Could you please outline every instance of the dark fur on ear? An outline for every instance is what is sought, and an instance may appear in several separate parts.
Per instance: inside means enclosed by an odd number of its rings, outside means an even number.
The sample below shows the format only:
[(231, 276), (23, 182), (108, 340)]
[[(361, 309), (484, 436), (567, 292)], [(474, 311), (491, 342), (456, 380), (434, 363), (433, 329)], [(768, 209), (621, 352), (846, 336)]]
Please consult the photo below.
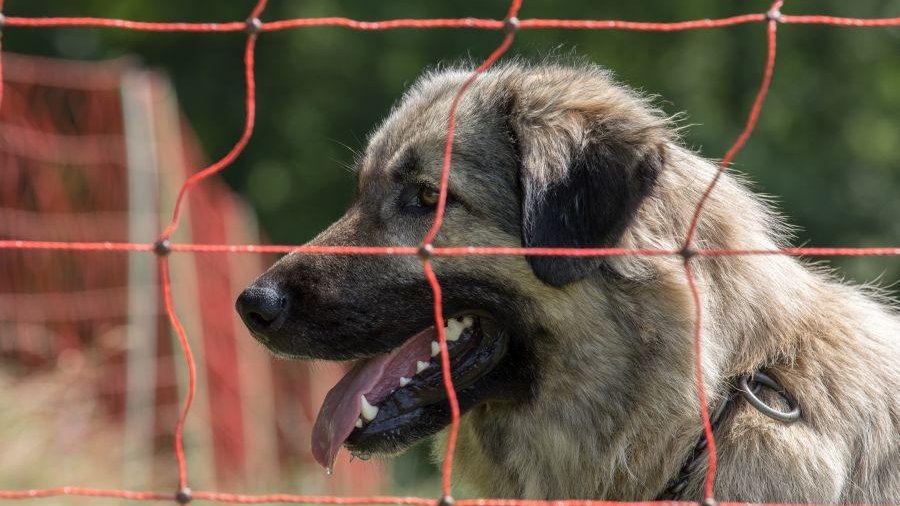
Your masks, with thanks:
[[(641, 203), (652, 192), (658, 175), (664, 164), (664, 135), (660, 134), (659, 121), (654, 121), (647, 125), (629, 123), (626, 118), (609, 118), (601, 106), (594, 109), (566, 109), (564, 101), (555, 109), (545, 101), (540, 112), (530, 111), (514, 98), (509, 110), (510, 128), (520, 159), (519, 176), (522, 195), (522, 242), (525, 247), (614, 247), (636, 214)], [(602, 257), (573, 257), (527, 256), (528, 261), (537, 277), (548, 284), (559, 287), (585, 277), (589, 273), (610, 265)], [(644, 119), (657, 119), (645, 111), (635, 111)]]
[[(651, 191), (662, 165), (662, 150), (654, 150), (637, 159), (628, 147), (597, 144), (590, 145), (574, 155), (565, 179), (549, 184), (539, 199), (530, 199), (527, 194), (535, 192), (525, 173), (521, 184), (526, 195), (522, 202), (532, 201), (527, 222), (523, 222), (523, 242), (526, 247), (611, 247), (616, 244), (634, 217), (640, 204)], [(561, 286), (581, 278), (604, 265), (605, 259), (601, 257), (567, 257), (529, 256), (528, 260), (535, 274), (546, 283), (556, 286)]]

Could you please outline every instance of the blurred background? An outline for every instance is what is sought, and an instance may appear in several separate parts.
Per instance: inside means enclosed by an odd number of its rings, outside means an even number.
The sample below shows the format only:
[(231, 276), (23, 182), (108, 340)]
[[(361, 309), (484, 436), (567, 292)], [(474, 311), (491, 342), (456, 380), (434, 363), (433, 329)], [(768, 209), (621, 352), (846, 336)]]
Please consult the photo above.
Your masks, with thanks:
[[(228, 151), (240, 134), (244, 118), (243, 33), (147, 33), (95, 28), (5, 29), (3, 35), (5, 95), (0, 114), (0, 239), (151, 241), (169, 215), (175, 191), (186, 176)], [(185, 381), (183, 363), (161, 309), (155, 264), (149, 255), (2, 251), (0, 261), (0, 489), (74, 485), (169, 489), (175, 487), (171, 433)], [(193, 192), (176, 241), (303, 243), (342, 214), (353, 193), (355, 176), (348, 170), (372, 129), (423, 70), (441, 63), (483, 59), (500, 41), (500, 33), (474, 30), (398, 30), (363, 33), (329, 26), (262, 34), (257, 46), (257, 122), (252, 142), (232, 166)], [(900, 29), (780, 25), (775, 77), (758, 127), (733, 166), (778, 206), (796, 228), (795, 245), (886, 246), (900, 243)], [(436, 469), (422, 447), (391, 462), (343, 463), (329, 479), (308, 457), (310, 423), (324, 394), (340, 373), (334, 366), (272, 362), (234, 319), (230, 304), (238, 290), (274, 259), (254, 255), (173, 254), (174, 298), (200, 360), (200, 394), (187, 431), (192, 487), (233, 491), (361, 494), (389, 492), (436, 495)], [(667, 113), (686, 112), (685, 142), (710, 158), (720, 158), (741, 130), (760, 81), (765, 53), (763, 23), (720, 29), (670, 33), (540, 30), (519, 32), (508, 56), (576, 55), (612, 69), (623, 82), (656, 96)], [(149, 21), (243, 21), (254, 1), (7, 0), (6, 16), (97, 16)], [(769, 1), (647, 0), (640, 2), (526, 0), (520, 17), (672, 21), (766, 11)], [(425, 2), (411, 1), (271, 0), (263, 19), (333, 16), (372, 20), (406, 17), (504, 17), (506, 0)], [(900, 17), (900, 0), (791, 0), (784, 13), (869, 17)], [(900, 259), (884, 258), (828, 259), (838, 275), (859, 283), (875, 283), (896, 296)]]

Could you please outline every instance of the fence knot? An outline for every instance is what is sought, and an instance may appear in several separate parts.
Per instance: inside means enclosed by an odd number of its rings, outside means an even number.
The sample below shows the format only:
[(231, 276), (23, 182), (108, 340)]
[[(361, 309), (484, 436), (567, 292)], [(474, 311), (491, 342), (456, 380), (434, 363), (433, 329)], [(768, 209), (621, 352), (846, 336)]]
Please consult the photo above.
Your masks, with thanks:
[(702, 506), (718, 506), (718, 505), (717, 501), (713, 498), (711, 497), (707, 497), (702, 500), (701, 505)]
[(424, 262), (430, 260), (433, 253), (433, 246), (429, 243), (421, 245), (418, 249), (417, 252), (418, 257)]
[(450, 495), (445, 495), (438, 501), (438, 506), (454, 506), (454, 498)]
[(0, 13), (0, 29), (1, 29), (5, 26), (6, 20), (6, 16), (2, 13)]
[(192, 490), (188, 487), (184, 487), (177, 491), (175, 496), (175, 500), (180, 504), (189, 504), (192, 500)]
[(245, 29), (247, 33), (252, 34), (257, 34), (261, 32), (263, 25), (261, 21), (258, 17), (251, 17), (246, 20), (246, 25)]
[(779, 6), (775, 5), (765, 13), (765, 15), (767, 20), (777, 22), (783, 22), (783, 15), (781, 11)]
[(171, 251), (171, 241), (167, 238), (161, 238), (154, 243), (153, 250), (154, 254), (158, 256), (167, 256)]
[(511, 16), (504, 19), (503, 26), (503, 30), (508, 33), (516, 32), (520, 27), (520, 22), (517, 16)]
[(699, 253), (690, 243), (686, 243), (678, 252), (678, 255), (682, 257), (685, 262), (691, 261), (690, 260)]

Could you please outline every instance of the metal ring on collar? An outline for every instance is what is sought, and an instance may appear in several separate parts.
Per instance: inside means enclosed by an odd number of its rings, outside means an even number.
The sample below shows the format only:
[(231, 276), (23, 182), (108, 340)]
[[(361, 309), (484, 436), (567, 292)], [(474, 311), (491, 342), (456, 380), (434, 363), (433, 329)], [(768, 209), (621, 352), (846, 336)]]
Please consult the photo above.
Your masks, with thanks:
[[(752, 406), (765, 415), (777, 420), (788, 423), (792, 423), (796, 421), (800, 418), (801, 414), (800, 406), (794, 396), (770, 376), (762, 372), (740, 376), (739, 384), (739, 388), (742, 394)], [(760, 384), (769, 388), (779, 394), (788, 403), (789, 411), (785, 412), (774, 409), (765, 403), (754, 393), (754, 389), (749, 385), (752, 383)]]

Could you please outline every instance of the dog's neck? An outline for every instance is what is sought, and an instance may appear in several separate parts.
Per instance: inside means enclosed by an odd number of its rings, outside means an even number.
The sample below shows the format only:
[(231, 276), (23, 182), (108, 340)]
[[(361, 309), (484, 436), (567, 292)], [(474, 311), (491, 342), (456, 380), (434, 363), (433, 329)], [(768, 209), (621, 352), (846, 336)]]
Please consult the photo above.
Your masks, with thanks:
[[(544, 316), (556, 349), (541, 350), (538, 360), (543, 375), (534, 401), (525, 406), (485, 405), (467, 415), (461, 428), (458, 474), (490, 495), (531, 498), (599, 498), (615, 500), (650, 500), (665, 486), (702, 435), (692, 350), (694, 306), (680, 258), (616, 259), (609, 265), (626, 275), (620, 278), (605, 276), (567, 288), (565, 297), (541, 294), (550, 314)], [(715, 296), (702, 289), (703, 329), (703, 367), (706, 390), (713, 405), (721, 398), (728, 378), (792, 358), (791, 333), (806, 301), (805, 291), (817, 282), (792, 259), (777, 257), (741, 257), (724, 260), (707, 258), (694, 259), (694, 271), (700, 286), (716, 285)], [(744, 202), (736, 208), (759, 210), (757, 216), (747, 212), (735, 229), (734, 217), (722, 215), (727, 199), (754, 200), (726, 176), (712, 198), (714, 202), (699, 224), (697, 244), (706, 248), (774, 249), (778, 242), (767, 233), (773, 221), (760, 203)], [(643, 225), (625, 236), (626, 247), (679, 249), (681, 237), (658, 238), (653, 230), (684, 229), (691, 216), (671, 215), (671, 209), (694, 209), (683, 202), (650, 201), (642, 211)], [(670, 199), (692, 199), (702, 190), (695, 174), (668, 174), (662, 184), (693, 186), (693, 191), (661, 192)], [(685, 490), (686, 495), (699, 493), (699, 479)], [(784, 297), (783, 290), (793, 290), (794, 296)], [(586, 323), (573, 328), (572, 319)], [(749, 276), (743, 284), (734, 279)], [(712, 166), (702, 165), (711, 176)], [(653, 220), (672, 220), (663, 225)], [(590, 315), (572, 313), (589, 310)]]

